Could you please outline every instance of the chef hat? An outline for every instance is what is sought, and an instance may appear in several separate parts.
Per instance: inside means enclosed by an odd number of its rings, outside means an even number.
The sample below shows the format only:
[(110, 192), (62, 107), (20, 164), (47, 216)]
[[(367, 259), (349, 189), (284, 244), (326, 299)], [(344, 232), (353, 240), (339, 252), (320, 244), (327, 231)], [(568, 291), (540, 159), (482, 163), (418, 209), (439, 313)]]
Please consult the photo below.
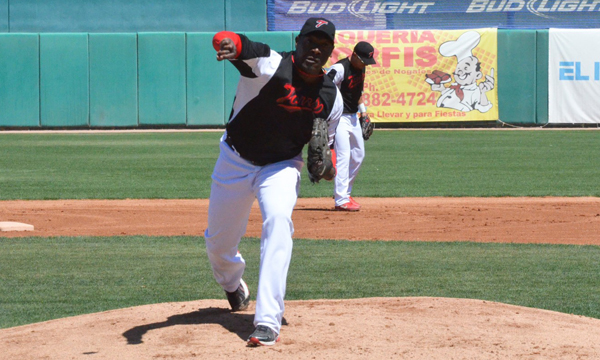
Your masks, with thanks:
[(439, 48), (439, 52), (442, 56), (447, 57), (456, 56), (458, 62), (468, 57), (473, 56), (472, 51), (479, 43), (481, 37), (479, 33), (475, 31), (467, 31), (460, 36), (457, 40), (445, 42)]

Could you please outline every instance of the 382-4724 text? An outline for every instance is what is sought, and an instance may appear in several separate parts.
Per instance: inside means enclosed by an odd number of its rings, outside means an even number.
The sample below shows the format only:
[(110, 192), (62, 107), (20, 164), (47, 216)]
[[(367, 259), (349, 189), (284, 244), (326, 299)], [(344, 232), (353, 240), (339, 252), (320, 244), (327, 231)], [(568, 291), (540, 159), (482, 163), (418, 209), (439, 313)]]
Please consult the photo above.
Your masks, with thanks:
[(366, 106), (391, 106), (395, 105), (406, 106), (417, 106), (436, 105), (436, 93), (427, 94), (423, 92), (404, 92), (396, 95), (396, 94), (373, 92), (365, 92), (363, 95), (363, 100)]

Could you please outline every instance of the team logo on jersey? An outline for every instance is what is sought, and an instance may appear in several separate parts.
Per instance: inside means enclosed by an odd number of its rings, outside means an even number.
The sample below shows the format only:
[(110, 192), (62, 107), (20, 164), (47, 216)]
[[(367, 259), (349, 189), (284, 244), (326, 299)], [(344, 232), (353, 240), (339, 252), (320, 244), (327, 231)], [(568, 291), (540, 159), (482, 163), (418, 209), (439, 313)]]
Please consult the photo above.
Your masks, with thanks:
[(285, 109), (289, 112), (306, 111), (311, 111), (316, 114), (318, 114), (322, 112), (324, 108), (323, 104), (319, 98), (315, 99), (302, 95), (297, 94), (296, 89), (293, 85), (287, 84), (283, 87), (288, 91), (287, 95), (280, 98), (276, 101), (279, 106)]
[(357, 86), (361, 85), (364, 81), (365, 75), (367, 74), (363, 74), (360, 76), (354, 76), (352, 75), (348, 77), (348, 88), (351, 89), (355, 88)]

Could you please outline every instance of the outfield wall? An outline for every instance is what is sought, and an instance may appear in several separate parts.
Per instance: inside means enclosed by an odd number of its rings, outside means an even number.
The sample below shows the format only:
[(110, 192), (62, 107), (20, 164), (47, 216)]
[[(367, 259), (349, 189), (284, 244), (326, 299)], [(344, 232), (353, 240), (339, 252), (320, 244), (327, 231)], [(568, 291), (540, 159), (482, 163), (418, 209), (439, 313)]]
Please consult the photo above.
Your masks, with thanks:
[(234, 31), (266, 31), (266, 2), (259, 0), (226, 0), (222, 1), (206, 0), (87, 0), (0, 0), (0, 32), (24, 33), (92, 32), (201, 32), (222, 29)]
[[(0, 128), (95, 128), (167, 126), (174, 127), (217, 126), (224, 125), (229, 115), (239, 74), (230, 63), (216, 61), (211, 42), (213, 32), (143, 32), (137, 33), (12, 33), (0, 34), (0, 81)], [(498, 103), (500, 120), (510, 124), (534, 125), (548, 123), (548, 30), (506, 30), (498, 29)], [(245, 32), (252, 39), (268, 43), (276, 50), (292, 50), (296, 33), (292, 32)]]

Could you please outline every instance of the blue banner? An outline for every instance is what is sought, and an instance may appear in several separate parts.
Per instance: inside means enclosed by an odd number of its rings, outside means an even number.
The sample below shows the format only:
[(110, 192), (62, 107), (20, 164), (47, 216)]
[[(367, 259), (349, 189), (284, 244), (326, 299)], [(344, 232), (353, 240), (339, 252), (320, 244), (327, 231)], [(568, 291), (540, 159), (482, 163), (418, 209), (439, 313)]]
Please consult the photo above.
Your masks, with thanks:
[(356, 30), (399, 29), (464, 29), (490, 27), (494, 28), (535, 29), (560, 28), (600, 28), (600, 0), (465, 0), (419, 1), (327, 0), (267, 0), (268, 31), (298, 31), (308, 17), (324, 17), (334, 22), (338, 29)]

